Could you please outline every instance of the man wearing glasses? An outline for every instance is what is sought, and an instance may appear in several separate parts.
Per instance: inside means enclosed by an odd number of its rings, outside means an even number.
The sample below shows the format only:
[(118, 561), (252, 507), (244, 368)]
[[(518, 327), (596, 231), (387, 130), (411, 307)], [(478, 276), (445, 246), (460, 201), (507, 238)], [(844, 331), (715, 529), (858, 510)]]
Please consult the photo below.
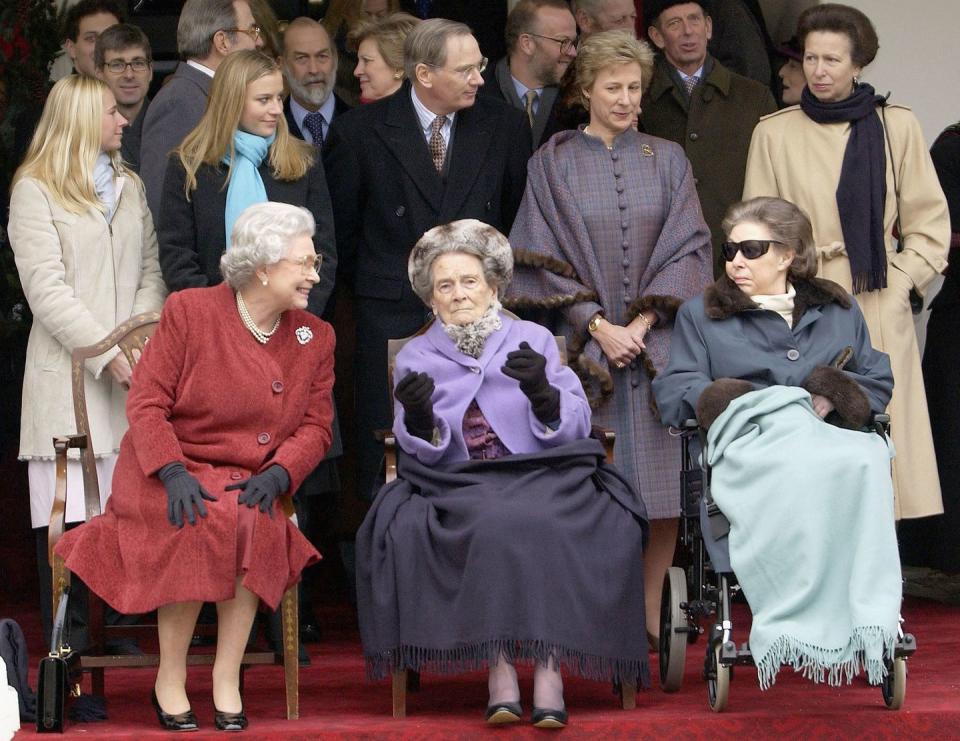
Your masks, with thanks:
[(135, 172), (139, 172), (141, 136), (144, 118), (149, 104), (147, 93), (153, 75), (151, 46), (145, 33), (136, 26), (128, 24), (116, 24), (106, 29), (98, 38), (94, 54), (97, 76), (106, 83), (114, 95), (118, 110), (129, 123), (123, 132), (121, 151), (122, 160)]
[(358, 492), (363, 499), (372, 497), (383, 448), (373, 437), (374, 430), (391, 426), (392, 404), (386, 381), (387, 339), (412, 335), (426, 320), (428, 313), (411, 287), (407, 274), (407, 261), (412, 246), (427, 229), (462, 218), (476, 218), (508, 233), (525, 189), (527, 160), (531, 150), (531, 130), (525, 114), (489, 96), (478, 96), (487, 62), (468, 26), (444, 19), (429, 19), (418, 24), (405, 41), (406, 83), (394, 94), (335, 117), (325, 143), (324, 158), (335, 221), (340, 275), (354, 292), (357, 335), (355, 362), (357, 395), (358, 461)]
[(169, 153), (178, 147), (183, 139), (198, 123), (205, 109), (211, 81), (218, 66), (229, 54), (237, 50), (262, 48), (261, 29), (256, 25), (248, 0), (186, 0), (180, 15), (177, 30), (177, 44), (180, 57), (186, 61), (180, 63), (149, 106), (143, 123), (141, 153), (141, 177), (145, 185), (147, 200), (155, 221), (158, 217), (164, 176)]
[(544, 142), (556, 125), (551, 125), (559, 83), (576, 54), (576, 23), (566, 0), (520, 0), (508, 16), (505, 32), (509, 53), (486, 72), (485, 77), (487, 83), (482, 92), (502, 99), (514, 107), (524, 111), (530, 124), (535, 148)]

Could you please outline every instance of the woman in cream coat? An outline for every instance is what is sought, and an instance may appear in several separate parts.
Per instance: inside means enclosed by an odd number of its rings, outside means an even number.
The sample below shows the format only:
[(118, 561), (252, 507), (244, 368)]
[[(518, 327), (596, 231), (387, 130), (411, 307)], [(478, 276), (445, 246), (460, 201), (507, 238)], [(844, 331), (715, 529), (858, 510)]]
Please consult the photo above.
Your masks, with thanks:
[[(855, 79), (877, 52), (876, 34), (868, 18), (848, 6), (830, 4), (811, 7), (799, 19), (798, 37), (804, 47), (804, 71), (807, 83), (801, 103), (763, 118), (753, 132), (743, 197), (777, 196), (799, 205), (812, 221), (819, 260), (818, 276), (835, 281), (854, 294), (866, 320), (873, 346), (890, 356), (895, 385), (888, 411), (892, 419), (892, 435), (897, 454), (893, 469), (897, 519), (924, 517), (942, 512), (941, 496), (910, 300), (911, 290), (921, 295), (937, 273), (945, 269), (950, 233), (948, 210), (918, 122), (908, 107), (880, 104), (870, 87)], [(873, 136), (885, 164), (885, 178), (877, 177), (876, 250), (885, 249), (876, 262), (878, 274), (885, 271), (885, 282), (872, 287), (861, 281), (851, 261), (850, 229), (845, 240), (839, 204), (842, 176), (848, 173), (860, 194), (871, 190), (871, 161), (862, 155), (869, 134), (858, 128), (864, 123), (875, 127)], [(844, 201), (844, 219), (863, 215), (856, 199)], [(858, 119), (854, 110), (860, 98), (867, 114)], [(900, 252), (893, 236), (899, 210)], [(860, 218), (859, 234), (869, 233), (868, 220)], [(844, 168), (845, 156), (850, 159), (851, 168)]]
[[(76, 432), (71, 389), (71, 350), (101, 341), (117, 324), (140, 312), (160, 309), (165, 295), (157, 257), (157, 243), (141, 180), (121, 164), (119, 151), (123, 127), (127, 125), (110, 90), (96, 79), (72, 75), (58, 82), (51, 91), (25, 160), (14, 178), (10, 202), (9, 235), (23, 289), (34, 317), (28, 343), (22, 402), (20, 458), (28, 461), (32, 527), (44, 529), (49, 523), (54, 485), (53, 436)], [(125, 402), (132, 371), (117, 347), (87, 363), (86, 399), (101, 488), (102, 506), (110, 492), (113, 463), (126, 427)], [(79, 462), (70, 461), (67, 521), (74, 522), (85, 519)]]

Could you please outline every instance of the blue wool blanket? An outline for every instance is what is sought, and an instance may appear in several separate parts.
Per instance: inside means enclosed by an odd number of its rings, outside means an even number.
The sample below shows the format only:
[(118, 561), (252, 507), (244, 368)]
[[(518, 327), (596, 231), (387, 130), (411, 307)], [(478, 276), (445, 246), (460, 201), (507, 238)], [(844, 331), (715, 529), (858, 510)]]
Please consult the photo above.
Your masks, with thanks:
[(884, 657), (891, 657), (897, 634), (902, 585), (894, 517), (890, 462), (893, 453), (885, 440), (875, 433), (841, 429), (823, 422), (813, 410), (808, 392), (798, 387), (774, 386), (736, 398), (708, 430), (707, 461), (712, 468), (711, 489), (717, 505), (730, 521), (729, 543), (731, 564), (754, 615), (749, 642), (763, 690), (772, 685), (781, 665), (789, 665), (809, 679), (837, 686), (865, 670), (870, 683), (878, 684), (885, 674)]

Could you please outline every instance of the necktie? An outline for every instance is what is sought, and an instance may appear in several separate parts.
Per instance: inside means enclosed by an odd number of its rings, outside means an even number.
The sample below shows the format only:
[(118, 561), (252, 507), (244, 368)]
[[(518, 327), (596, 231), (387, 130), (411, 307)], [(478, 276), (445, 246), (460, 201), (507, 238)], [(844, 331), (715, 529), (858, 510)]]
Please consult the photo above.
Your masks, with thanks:
[(538, 93), (534, 90), (529, 90), (524, 94), (523, 103), (524, 101), (524, 106), (531, 129), (534, 125), (534, 106), (538, 98)]
[(688, 97), (692, 96), (693, 91), (696, 86), (700, 80), (699, 76), (693, 75), (695, 76), (690, 76), (684, 79), (684, 83), (687, 93)]
[(446, 145), (441, 130), (447, 119), (445, 115), (440, 115), (435, 118), (431, 125), (431, 136), (429, 142), (430, 153), (435, 167), (438, 173), (442, 172), (445, 157)]
[(319, 148), (323, 145), (323, 126), (326, 122), (322, 114), (317, 112), (307, 114), (303, 120), (304, 127), (311, 135), (314, 145)]

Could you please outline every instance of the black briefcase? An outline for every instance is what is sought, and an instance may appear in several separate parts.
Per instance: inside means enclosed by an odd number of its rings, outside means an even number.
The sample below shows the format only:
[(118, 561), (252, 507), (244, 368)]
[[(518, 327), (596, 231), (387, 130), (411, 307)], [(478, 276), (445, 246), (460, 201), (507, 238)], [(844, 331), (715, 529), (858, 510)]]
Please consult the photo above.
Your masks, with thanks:
[(65, 709), (68, 696), (78, 696), (81, 676), (80, 656), (65, 643), (64, 628), (69, 592), (65, 591), (60, 600), (51, 638), (51, 647), (48, 656), (42, 659), (39, 667), (37, 701), (37, 716), (36, 725), (38, 733), (62, 733), (64, 729)]

